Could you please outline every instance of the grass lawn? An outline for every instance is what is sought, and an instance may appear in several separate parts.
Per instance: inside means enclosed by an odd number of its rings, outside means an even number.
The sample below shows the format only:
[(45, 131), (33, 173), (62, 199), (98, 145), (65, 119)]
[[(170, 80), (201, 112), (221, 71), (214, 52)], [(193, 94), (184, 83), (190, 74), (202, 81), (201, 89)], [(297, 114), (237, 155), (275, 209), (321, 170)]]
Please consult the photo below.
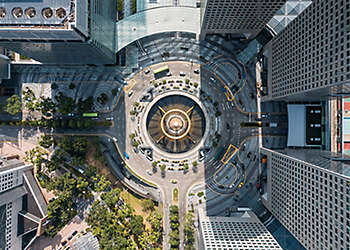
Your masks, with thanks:
[(144, 221), (143, 221), (147, 229), (151, 229), (151, 227), (149, 223), (146, 220), (150, 213), (148, 211), (146, 212), (143, 211), (142, 202), (145, 199), (141, 199), (135, 196), (126, 190), (125, 189), (121, 192), (120, 196), (123, 200), (129, 204), (135, 211), (136, 216), (137, 215), (141, 215), (144, 219)]
[(174, 188), (173, 191), (173, 202), (177, 203), (178, 201), (178, 188)]
[(95, 157), (96, 147), (95, 149), (96, 142), (95, 138), (87, 138), (88, 142), (88, 149), (86, 155), (86, 160), (88, 164), (96, 166), (97, 172), (102, 175), (103, 175), (113, 184), (117, 182), (117, 180), (113, 174), (111, 172), (108, 166), (103, 162), (102, 162)]

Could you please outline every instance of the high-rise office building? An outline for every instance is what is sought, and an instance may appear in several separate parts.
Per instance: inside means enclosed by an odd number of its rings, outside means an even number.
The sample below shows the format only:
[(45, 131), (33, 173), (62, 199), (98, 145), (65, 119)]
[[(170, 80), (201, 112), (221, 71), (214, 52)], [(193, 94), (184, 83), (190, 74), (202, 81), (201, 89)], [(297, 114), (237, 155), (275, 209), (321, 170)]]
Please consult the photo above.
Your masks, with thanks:
[(350, 171), (349, 158), (343, 158), (326, 151), (306, 149), (301, 150), (293, 149), (288, 149), (277, 151), (261, 148), (261, 154), (266, 159), (267, 177), (267, 183), (266, 192), (262, 199), (264, 204), (271, 212), (294, 236), (306, 249), (350, 249)]
[(201, 0), (201, 36), (203, 39), (206, 34), (215, 33), (222, 33), (239, 35), (243, 37), (252, 38), (260, 32), (271, 19), (278, 10), (282, 7), (286, 0), (262, 0), (258, 1), (254, 0)]
[(2, 1), (0, 4), (0, 46), (13, 50), (24, 56), (32, 58), (43, 63), (66, 64), (111, 64), (115, 62), (115, 54), (116, 34), (115, 30), (116, 12), (116, 1), (102, 0), (67, 0), (63, 1), (49, 0), (44, 0), (40, 1)]
[(349, 27), (350, 13), (350, 2), (342, 0), (316, 0), (307, 8), (283, 30), (266, 46), (265, 54), (268, 64), (267, 70), (268, 74), (268, 95), (263, 100), (313, 100), (328, 99), (332, 94), (350, 93), (349, 82), (350, 84), (350, 31)]
[(205, 211), (203, 209), (199, 209), (200, 237), (202, 246), (205, 250), (224, 249), (245, 249), (249, 250), (256, 249), (282, 249), (278, 243), (254, 213), (250, 211), (238, 212), (233, 216), (229, 217), (209, 217), (205, 215)]
[(47, 215), (47, 207), (43, 196), (33, 176), (32, 171), (33, 167), (31, 165), (27, 165), (16, 159), (11, 159), (4, 157), (0, 157), (0, 249), (12, 250), (23, 249), (30, 245), (41, 232)]

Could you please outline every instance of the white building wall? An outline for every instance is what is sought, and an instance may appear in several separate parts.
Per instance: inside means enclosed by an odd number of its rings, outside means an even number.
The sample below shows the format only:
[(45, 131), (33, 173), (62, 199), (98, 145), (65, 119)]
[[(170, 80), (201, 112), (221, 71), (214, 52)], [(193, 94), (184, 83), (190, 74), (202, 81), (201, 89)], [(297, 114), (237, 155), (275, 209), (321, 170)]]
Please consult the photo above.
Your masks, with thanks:
[[(271, 41), (271, 57), (268, 58), (272, 68), (269, 74), (269, 88), (271, 92), (269, 97), (264, 99), (276, 99), (287, 98), (290, 100), (316, 99), (327, 98), (334, 92), (348, 92), (350, 89), (343, 84), (350, 84), (350, 31), (349, 26), (350, 14), (350, 2), (342, 0), (314, 0), (312, 4), (307, 8)], [(340, 88), (330, 88), (335, 85), (340, 86)]]
[(268, 178), (268, 201), (264, 203), (271, 212), (294, 236), (306, 249), (350, 249), (350, 177), (343, 175), (337, 173), (272, 150), (262, 148), (260, 152), (268, 156), (267, 168)]

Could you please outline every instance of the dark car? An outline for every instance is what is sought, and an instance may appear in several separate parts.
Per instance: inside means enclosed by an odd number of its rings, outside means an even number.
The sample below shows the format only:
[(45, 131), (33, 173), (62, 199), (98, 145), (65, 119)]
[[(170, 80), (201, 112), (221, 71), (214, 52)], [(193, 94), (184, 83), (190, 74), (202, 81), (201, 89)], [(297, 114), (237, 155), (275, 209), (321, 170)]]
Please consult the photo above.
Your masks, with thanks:
[(66, 239), (68, 239), (69, 242), (73, 237), (74, 236), (70, 236)]
[(75, 236), (78, 232), (75, 230), (72, 234), (72, 236)]
[(67, 242), (66, 240), (60, 243), (62, 244), (60, 245), (64, 246), (68, 243)]

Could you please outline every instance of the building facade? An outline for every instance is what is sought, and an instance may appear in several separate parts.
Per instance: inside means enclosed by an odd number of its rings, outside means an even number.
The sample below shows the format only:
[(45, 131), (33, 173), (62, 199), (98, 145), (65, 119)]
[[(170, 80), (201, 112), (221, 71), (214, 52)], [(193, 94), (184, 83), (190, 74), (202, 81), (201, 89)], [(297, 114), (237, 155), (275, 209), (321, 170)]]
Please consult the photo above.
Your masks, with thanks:
[(32, 58), (43, 63), (66, 64), (111, 64), (115, 62), (115, 54), (116, 38), (115, 34), (116, 8), (116, 2), (105, 0), (78, 0), (66, 1), (45, 0), (37, 2), (2, 1), (0, 4), (0, 46), (13, 50), (24, 56)]
[(286, 0), (264, 0), (260, 1), (250, 0), (201, 0), (201, 36), (203, 37), (207, 34), (218, 33), (235, 34), (243, 37), (252, 38), (260, 32), (271, 19), (278, 10), (282, 7)]
[(350, 29), (348, 28), (350, 24), (350, 5), (349, 1), (339, 0), (316, 0), (307, 8), (271, 41), (265, 48), (265, 55), (268, 61), (268, 95), (263, 98), (263, 100), (289, 100), (293, 101), (322, 99), (326, 99), (335, 94), (350, 93)]
[(326, 151), (310, 150), (285, 149), (278, 152), (265, 148), (261, 148), (261, 153), (267, 160), (266, 166), (267, 170), (267, 183), (266, 192), (263, 196), (263, 203), (271, 212), (290, 232), (306, 249), (350, 249), (350, 167), (348, 160)]
[(13, 250), (24, 249), (31, 244), (40, 233), (41, 227), (45, 221), (47, 214), (47, 210), (46, 203), (34, 178), (32, 172), (33, 167), (31, 165), (27, 165), (16, 159), (7, 160), (6, 158), (0, 157), (0, 249), (9, 250)]
[(245, 249), (249, 250), (258, 249), (282, 249), (274, 238), (253, 212), (250, 211), (237, 213), (232, 217), (209, 217), (205, 215), (205, 211), (199, 208), (199, 219), (201, 243), (204, 247), (205, 250), (224, 249)]

